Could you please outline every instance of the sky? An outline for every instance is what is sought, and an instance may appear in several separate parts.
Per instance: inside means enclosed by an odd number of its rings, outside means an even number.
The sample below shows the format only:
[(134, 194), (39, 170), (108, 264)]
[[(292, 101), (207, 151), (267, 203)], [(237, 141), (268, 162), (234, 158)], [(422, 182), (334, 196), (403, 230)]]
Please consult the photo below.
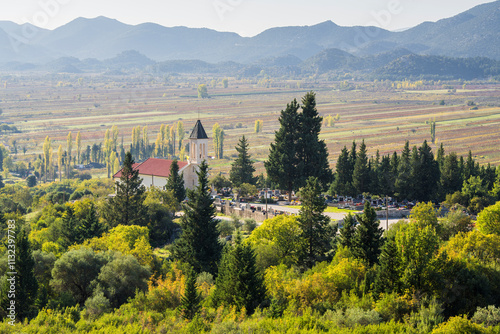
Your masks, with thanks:
[(20, 24), (28, 22), (45, 29), (54, 29), (79, 17), (93, 18), (99, 16), (105, 16), (129, 24), (138, 24), (146, 22), (153, 22), (169, 27), (175, 26), (204, 27), (220, 31), (236, 32), (242, 36), (254, 36), (270, 27), (312, 25), (329, 20), (341, 26), (368, 25), (376, 26), (389, 30), (398, 30), (413, 27), (425, 21), (435, 21), (453, 16), (480, 4), (493, 1), (489, 0), (306, 0), (139, 0), (0, 0), (0, 20), (12, 21)]

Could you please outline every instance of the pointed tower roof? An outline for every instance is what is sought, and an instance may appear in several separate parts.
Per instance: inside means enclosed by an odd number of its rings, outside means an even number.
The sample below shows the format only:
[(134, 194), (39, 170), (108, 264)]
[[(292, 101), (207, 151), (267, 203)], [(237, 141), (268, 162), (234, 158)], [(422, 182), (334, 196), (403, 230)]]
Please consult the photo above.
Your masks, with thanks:
[(192, 139), (208, 139), (208, 137), (202, 125), (200, 120), (197, 120), (196, 124), (195, 125), (189, 138)]

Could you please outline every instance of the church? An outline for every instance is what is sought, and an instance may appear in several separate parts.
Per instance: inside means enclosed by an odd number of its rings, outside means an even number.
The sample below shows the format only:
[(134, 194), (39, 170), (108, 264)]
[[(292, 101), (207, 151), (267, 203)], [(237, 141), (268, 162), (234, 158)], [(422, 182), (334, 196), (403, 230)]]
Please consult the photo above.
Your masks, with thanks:
[[(179, 173), (183, 174), (185, 188), (194, 189), (198, 184), (197, 175), (196, 173), (202, 161), (207, 159), (208, 153), (208, 137), (200, 120), (197, 120), (189, 138), (189, 154), (188, 161), (178, 161)], [(149, 158), (141, 163), (135, 163), (132, 168), (139, 171), (139, 176), (142, 180), (142, 184), (146, 187), (156, 186), (162, 188), (167, 184), (167, 180), (170, 174), (170, 167), (173, 160), (154, 158)], [(121, 170), (113, 175), (113, 179), (119, 179), (121, 175)]]

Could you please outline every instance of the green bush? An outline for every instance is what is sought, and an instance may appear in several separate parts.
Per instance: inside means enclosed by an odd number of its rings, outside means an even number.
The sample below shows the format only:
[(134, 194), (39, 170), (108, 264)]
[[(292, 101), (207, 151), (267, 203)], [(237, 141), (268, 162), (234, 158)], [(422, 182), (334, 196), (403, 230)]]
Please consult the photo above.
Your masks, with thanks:
[(500, 309), (493, 305), (489, 305), (488, 307), (483, 307), (485, 308), (478, 307), (471, 320), (476, 323), (485, 325), (486, 326), (495, 326), (500, 324)]

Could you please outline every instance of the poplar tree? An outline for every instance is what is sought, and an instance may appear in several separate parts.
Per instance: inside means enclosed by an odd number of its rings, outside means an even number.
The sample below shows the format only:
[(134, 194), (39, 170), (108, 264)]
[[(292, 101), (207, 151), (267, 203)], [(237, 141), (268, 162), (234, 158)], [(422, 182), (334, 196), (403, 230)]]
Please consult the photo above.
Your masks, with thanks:
[(116, 195), (109, 199), (104, 212), (105, 218), (110, 227), (114, 227), (120, 224), (125, 225), (143, 225), (145, 221), (146, 211), (145, 207), (143, 203), (145, 198), (145, 188), (142, 184), (142, 179), (139, 177), (138, 170), (133, 170), (132, 166), (134, 163), (131, 152), (127, 152), (125, 156), (120, 178), (116, 183)]
[(253, 176), (255, 169), (248, 150), (249, 145), (244, 135), (243, 135), (238, 144), (235, 148), (238, 153), (238, 157), (236, 159), (232, 164), (230, 172), (230, 179), (234, 187), (238, 187), (244, 183), (256, 185), (257, 178)]
[(184, 182), (183, 174), (179, 174), (179, 168), (177, 160), (173, 160), (173, 161), (170, 167), (170, 172), (165, 189), (172, 191), (178, 203), (182, 203), (186, 196), (186, 192)]
[(184, 214), (181, 218), (182, 233), (175, 243), (172, 250), (174, 259), (190, 264), (196, 273), (207, 272), (213, 274), (217, 274), (217, 264), (221, 255), (221, 245), (218, 239), (219, 235), (217, 227), (218, 220), (215, 218), (216, 210), (209, 192), (208, 179), (208, 166), (204, 160), (197, 171), (198, 181), (197, 187), (193, 190), (187, 190), (188, 203), (184, 206)]
[(70, 174), (70, 170), (72, 157), (72, 149), (73, 145), (72, 138), (71, 130), (68, 134), (67, 139), (67, 148), (68, 160), (66, 163), (66, 178), (69, 178)]
[(81, 145), (81, 135), (79, 130), (76, 137), (77, 154), (77, 163), (80, 163)]

